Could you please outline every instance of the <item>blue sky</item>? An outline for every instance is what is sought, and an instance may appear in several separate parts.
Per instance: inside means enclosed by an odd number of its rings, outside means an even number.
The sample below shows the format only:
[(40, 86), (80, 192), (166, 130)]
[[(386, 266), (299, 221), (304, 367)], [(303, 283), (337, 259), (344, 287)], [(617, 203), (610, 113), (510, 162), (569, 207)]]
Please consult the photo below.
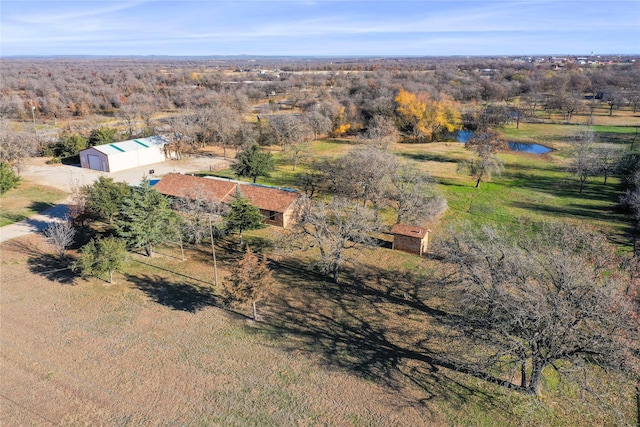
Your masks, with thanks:
[(282, 55), (333, 56), (516, 55), (555, 54), (640, 54), (640, 0), (563, 0), (435, 1), (427, 0), (393, 1), (311, 0), (305, 1), (277, 0), (95, 1), (22, 1), (2, 0), (0, 4), (0, 56), (25, 55)]

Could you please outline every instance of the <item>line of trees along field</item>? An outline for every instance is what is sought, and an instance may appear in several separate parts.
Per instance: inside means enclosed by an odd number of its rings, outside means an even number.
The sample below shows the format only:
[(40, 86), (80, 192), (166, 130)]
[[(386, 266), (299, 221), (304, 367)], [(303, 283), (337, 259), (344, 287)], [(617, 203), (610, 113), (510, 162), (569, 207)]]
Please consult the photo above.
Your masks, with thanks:
[[(479, 193), (492, 174), (499, 174), (504, 165), (499, 155), (507, 146), (501, 132), (506, 124), (549, 123), (590, 125), (623, 109), (630, 126), (638, 127), (637, 114), (640, 107), (640, 63), (632, 61), (586, 66), (478, 58), (466, 59), (449, 58), (365, 61), (265, 61), (248, 69), (237, 61), (119, 60), (6, 60), (0, 66), (3, 76), (0, 101), (0, 153), (2, 182), (19, 183), (8, 172), (19, 171), (21, 158), (39, 153), (61, 158), (71, 157), (87, 146), (160, 133), (170, 137), (169, 155), (180, 159), (207, 146), (218, 146), (223, 157), (236, 157), (233, 174), (255, 181), (275, 171), (274, 154), (292, 170), (296, 186), (305, 194), (296, 205), (295, 224), (274, 243), (280, 253), (315, 253), (314, 271), (345, 288), (352, 285), (353, 253), (380, 246), (376, 237), (395, 223), (426, 224), (441, 216), (448, 204), (419, 162), (408, 162), (390, 149), (397, 142), (426, 144), (455, 138), (455, 132), (464, 129), (475, 132), (465, 146), (474, 158), (460, 162), (458, 170), (470, 174)], [(526, 394), (543, 395), (545, 375), (553, 375), (577, 385), (584, 393), (592, 390), (586, 379), (593, 369), (621, 373), (632, 384), (640, 384), (640, 315), (638, 250), (624, 252), (581, 223), (547, 224), (525, 221), (518, 229), (464, 224), (446, 230), (431, 254), (441, 270), (437, 278), (444, 293), (440, 320), (456, 338), (441, 354), (397, 351), (405, 357), (481, 379)], [(225, 232), (238, 234), (242, 246), (243, 232), (261, 227), (260, 213), (240, 193), (228, 207), (213, 203), (198, 189), (172, 202), (144, 183), (135, 189), (102, 177), (93, 185), (78, 190), (72, 218), (78, 234), (68, 222), (52, 226), (46, 234), (63, 260), (74, 237), (88, 242), (70, 265), (82, 275), (106, 277), (126, 268), (126, 248), (152, 255), (157, 245), (209, 242), (215, 258), (215, 243)], [(634, 237), (640, 232), (640, 159), (636, 147), (602, 143), (590, 128), (575, 126), (566, 138), (566, 172), (574, 175), (581, 195), (590, 177), (615, 178), (623, 188), (618, 208), (634, 219)], [(247, 248), (229, 280), (219, 290), (226, 299), (252, 304), (253, 318), (257, 318), (257, 304), (276, 286), (265, 256)], [(356, 147), (341, 155), (318, 156), (310, 148), (320, 138), (348, 141)], [(640, 390), (636, 388), (640, 413)]]

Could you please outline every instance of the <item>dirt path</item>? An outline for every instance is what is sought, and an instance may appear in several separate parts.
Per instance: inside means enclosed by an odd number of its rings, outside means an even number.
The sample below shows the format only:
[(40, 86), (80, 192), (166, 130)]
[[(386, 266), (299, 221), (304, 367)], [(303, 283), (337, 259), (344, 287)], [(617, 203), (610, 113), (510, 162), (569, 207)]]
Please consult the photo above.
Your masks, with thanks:
[(40, 232), (44, 230), (51, 222), (60, 220), (68, 213), (68, 200), (64, 203), (56, 205), (48, 209), (25, 220), (2, 227), (0, 227), (0, 243), (9, 240), (32, 233)]

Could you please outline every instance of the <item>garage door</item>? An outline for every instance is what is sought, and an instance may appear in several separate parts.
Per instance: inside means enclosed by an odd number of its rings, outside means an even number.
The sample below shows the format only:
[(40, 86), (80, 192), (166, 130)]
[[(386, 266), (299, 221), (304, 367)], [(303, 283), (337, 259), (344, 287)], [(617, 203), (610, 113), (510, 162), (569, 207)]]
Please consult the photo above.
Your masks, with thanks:
[(100, 163), (100, 157), (96, 155), (88, 155), (89, 167), (90, 169), (97, 170), (101, 170)]

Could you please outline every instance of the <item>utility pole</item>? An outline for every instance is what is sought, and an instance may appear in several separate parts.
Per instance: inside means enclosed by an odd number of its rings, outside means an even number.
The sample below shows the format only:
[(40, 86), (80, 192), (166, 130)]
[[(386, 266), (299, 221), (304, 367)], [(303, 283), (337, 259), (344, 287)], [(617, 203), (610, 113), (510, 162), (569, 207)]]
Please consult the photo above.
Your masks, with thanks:
[(213, 232), (211, 220), (211, 215), (209, 215), (209, 223), (210, 233), (212, 252), (214, 267), (214, 282), (217, 289), (218, 286), (218, 277), (217, 266), (215, 249)]

